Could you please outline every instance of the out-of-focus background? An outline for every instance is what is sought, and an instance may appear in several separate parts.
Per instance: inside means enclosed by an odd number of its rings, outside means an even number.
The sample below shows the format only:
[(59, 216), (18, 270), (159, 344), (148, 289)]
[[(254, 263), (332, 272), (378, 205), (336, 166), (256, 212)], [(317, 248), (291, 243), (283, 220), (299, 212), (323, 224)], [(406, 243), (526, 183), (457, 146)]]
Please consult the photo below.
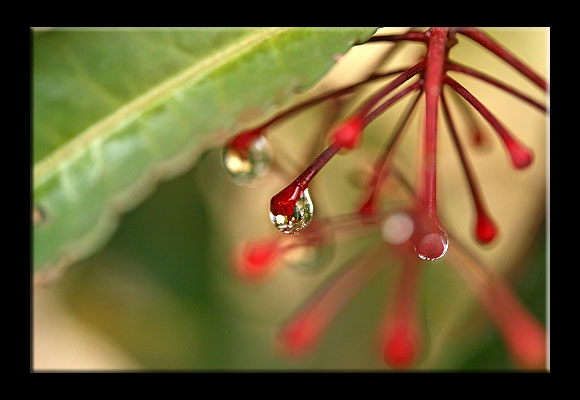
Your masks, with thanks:
[[(122, 217), (121, 224), (107, 246), (84, 261), (70, 267), (59, 280), (47, 286), (33, 288), (33, 369), (38, 370), (251, 370), (300, 369), (364, 370), (387, 369), (374, 340), (396, 275), (386, 259), (384, 271), (344, 308), (314, 353), (301, 360), (286, 360), (275, 351), (274, 338), (280, 325), (339, 268), (379, 237), (366, 236), (327, 246), (310, 272), (282, 265), (261, 283), (247, 282), (235, 275), (231, 263), (234, 249), (241, 241), (276, 234), (268, 218), (269, 198), (293, 179), (307, 163), (330, 105), (324, 103), (276, 126), (268, 135), (277, 163), (285, 167), (286, 173), (272, 172), (253, 188), (233, 185), (221, 168), (221, 149), (209, 149), (187, 173), (161, 185), (148, 199)], [(462, 118), (456, 118), (486, 202), (501, 231), (499, 239), (484, 249), (472, 237), (474, 210), (459, 159), (445, 128), (441, 128), (438, 152), (438, 196), (440, 216), (446, 227), (511, 283), (532, 313), (546, 324), (546, 181), (548, 133), (546, 116), (517, 99), (475, 79), (457, 74), (453, 76), (473, 93), (535, 154), (534, 164), (525, 171), (514, 171), (496, 134), (480, 117), (487, 143), (482, 149), (472, 146)], [(416, 368), (426, 370), (514, 369), (499, 334), (461, 277), (445, 260), (429, 264), (421, 280), (421, 319), (427, 344)], [(314, 181), (311, 193), (315, 206), (315, 219), (353, 211), (363, 191), (357, 180), (369, 168), (409, 100), (400, 102), (367, 128), (361, 149), (336, 156)], [(549, 77), (548, 28), (488, 28), (487, 32), (541, 74)], [(543, 94), (504, 62), (462, 36), (450, 57), (496, 77), (542, 101)], [(376, 44), (353, 47), (318, 85), (293, 100), (298, 101), (323, 91), (359, 80), (368, 66), (389, 44)], [(418, 152), (422, 115), (416, 113), (397, 151), (396, 164), (413, 183), (420, 163)], [(407, 44), (383, 70), (409, 65), (424, 51), (420, 44)], [(405, 29), (384, 28), (379, 33), (400, 32)], [(363, 93), (371, 94), (376, 84), (366, 86)]]

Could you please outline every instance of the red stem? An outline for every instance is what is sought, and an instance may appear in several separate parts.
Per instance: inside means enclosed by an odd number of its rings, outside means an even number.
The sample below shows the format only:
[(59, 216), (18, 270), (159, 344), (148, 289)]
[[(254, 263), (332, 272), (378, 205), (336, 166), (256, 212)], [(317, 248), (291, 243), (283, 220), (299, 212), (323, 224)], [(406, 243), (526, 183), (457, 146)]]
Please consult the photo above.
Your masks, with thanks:
[(499, 135), (506, 147), (516, 168), (522, 168), (527, 166), (531, 161), (531, 154), (523, 146), (519, 144), (503, 126), (480, 101), (456, 81), (449, 77), (445, 77), (445, 83), (447, 84), (463, 97), (489, 122)]
[(472, 134), (472, 139), (475, 145), (482, 145), (484, 140), (483, 132), (483, 128), (479, 122), (475, 117), (473, 108), (467, 105), (465, 100), (456, 92), (452, 92), (456, 103), (462, 109), (462, 113), (467, 116), (467, 123)]
[(431, 219), (437, 216), (436, 198), (436, 153), (437, 131), (437, 112), (438, 102), (441, 91), (444, 68), (446, 45), (446, 41), (448, 28), (434, 28), (431, 31), (429, 46), (425, 70), (425, 82), (424, 86), (426, 103), (425, 130), (425, 151), (424, 184), (423, 192), (418, 201), (423, 201), (427, 215)]
[(381, 181), (381, 173), (391, 154), (393, 149), (418, 103), (422, 95), (422, 91), (420, 91), (412, 102), (411, 105), (401, 119), (395, 132), (379, 157), (375, 162), (373, 170), (368, 185), (368, 197), (364, 204), (373, 204), (376, 196), (378, 192), (379, 184)]
[(468, 181), (474, 203), (478, 213), (484, 211), (483, 203), (479, 191), (475, 182), (476, 181), (470, 167), (458, 137), (444, 94), (441, 92), (441, 100), (446, 121), (454, 143), (457, 149), (465, 174)]
[(407, 32), (409, 33), (402, 34), (380, 35), (371, 37), (366, 43), (373, 42), (377, 42), (390, 41), (394, 42), (403, 41), (412, 41), (428, 43), (428, 39), (425, 33), (419, 32)]
[(482, 73), (471, 68), (453, 63), (447, 62), (447, 69), (450, 70), (462, 73), (478, 78), (499, 88), (515, 96), (537, 108), (542, 111), (546, 112), (546, 107), (528, 96), (513, 88), (489, 76)]
[(422, 61), (417, 64), (409, 68), (402, 73), (382, 89), (379, 91), (365, 103), (363, 105), (357, 113), (359, 115), (365, 116), (384, 96), (385, 96), (402, 84), (424, 69), (425, 65), (425, 61)]
[(281, 120), (307, 108), (332, 98), (347, 94), (351, 92), (358, 87), (362, 85), (378, 79), (384, 78), (392, 75), (399, 74), (406, 71), (406, 69), (399, 69), (390, 71), (383, 73), (373, 73), (363, 80), (342, 88), (327, 92), (298, 104), (284, 111), (255, 129), (262, 131)]
[(397, 101), (406, 95), (418, 89), (420, 89), (423, 85), (423, 81), (421, 80), (417, 82), (402, 90), (398, 93), (392, 97), (387, 100), (370, 113), (364, 118), (364, 125), (367, 125), (383, 113), (383, 112)]
[[(405, 42), (397, 41), (385, 51), (374, 65), (374, 68), (372, 68), (372, 71), (374, 71), (380, 67), (381, 65), (385, 65), (386, 62), (397, 54), (397, 52), (401, 49), (401, 45)], [(408, 33), (412, 32), (417, 28), (410, 28), (406, 33)]]
[(545, 91), (547, 91), (547, 85), (546, 81), (509, 51), (489, 37), (488, 35), (476, 28), (461, 28), (456, 31), (470, 38), (489, 50), (505, 61)]
[(304, 189), (307, 188), (310, 182), (314, 177), (322, 168), (342, 147), (334, 143), (333, 143), (315, 159), (313, 163), (293, 182)]

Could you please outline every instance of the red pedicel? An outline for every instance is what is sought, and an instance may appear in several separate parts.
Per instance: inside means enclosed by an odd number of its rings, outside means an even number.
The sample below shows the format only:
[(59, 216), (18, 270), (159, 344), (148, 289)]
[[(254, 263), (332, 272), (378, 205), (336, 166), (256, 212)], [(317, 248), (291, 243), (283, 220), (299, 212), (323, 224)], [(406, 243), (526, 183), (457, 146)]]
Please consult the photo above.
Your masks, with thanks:
[[(412, 203), (400, 206), (399, 211), (413, 209), (409, 216), (411, 228), (403, 243), (386, 240), (377, 247), (388, 250), (384, 257), (371, 255), (333, 279), (284, 326), (279, 337), (284, 351), (291, 355), (305, 354), (315, 346), (340, 310), (382, 266), (389, 266), (393, 255), (403, 248), (411, 253), (406, 255), (419, 264), (421, 259), (431, 261), (443, 257), (449, 248), (448, 235), (438, 215), (437, 202), (437, 156), (439, 105), (441, 103), (469, 185), (476, 215), (474, 234), (480, 244), (491, 243), (497, 236), (498, 228), (490, 216), (470, 166), (467, 154), (462, 148), (444, 97), (444, 85), (454, 91), (463, 107), (470, 129), (479, 128), (471, 112), (478, 112), (496, 131), (506, 150), (515, 169), (522, 169), (533, 163), (533, 154), (472, 94), (450, 76), (448, 72), (466, 74), (483, 81), (525, 102), (541, 112), (548, 111), (542, 103), (491, 76), (454, 62), (449, 57), (450, 50), (458, 43), (457, 32), (466, 35), (497, 55), (541, 88), (547, 89), (546, 81), (480, 31), (471, 28), (435, 27), (422, 32), (411, 29), (406, 34), (381, 36), (369, 42), (413, 42), (426, 44), (426, 53), (411, 65), (394, 72), (378, 73), (382, 63), (377, 63), (364, 79), (351, 85), (329, 91), (290, 107), (256, 129), (241, 133), (229, 143), (230, 147), (243, 151), (268, 127), (300, 111), (330, 99), (341, 100), (339, 107), (349, 102), (344, 99), (362, 84), (398, 73), (396, 77), (383, 85), (353, 113), (331, 131), (331, 144), (292, 182), (271, 198), (270, 207), (272, 221), (277, 229), (285, 233), (296, 233), (307, 225), (312, 217), (313, 206), (308, 193), (309, 183), (338, 151), (354, 149), (361, 144), (364, 129), (396, 102), (412, 92), (418, 92), (417, 96), (377, 161), (365, 188), (364, 197), (354, 213), (315, 221), (309, 229), (294, 237), (296, 246), (319, 246), (312, 241), (318, 236), (354, 236), (377, 227), (383, 233), (385, 219), (379, 203), (384, 176), (393, 174), (406, 188), (412, 196)], [(528, 368), (543, 368), (546, 360), (544, 327), (522, 306), (508, 289), (486, 284), (499, 279), (484, 267), (468, 268), (468, 263), (462, 262), (456, 266), (461, 275), (470, 270), (482, 301), (500, 330), (510, 354), (519, 365)], [(417, 291), (409, 284), (403, 284), (398, 290), (394, 309), (389, 316), (386, 330), (381, 331), (381, 351), (385, 362), (394, 368), (409, 368), (416, 363), (421, 350), (421, 338), (413, 297)], [(425, 98), (422, 149), (416, 153), (423, 156), (417, 187), (413, 187), (406, 176), (397, 170), (391, 152), (414, 106), (421, 98)], [(263, 276), (277, 264), (287, 247), (263, 243), (247, 250), (240, 265), (245, 276)], [(477, 143), (481, 142), (481, 130), (476, 130), (471, 137)], [(462, 246), (459, 239), (454, 236), (451, 248)], [(405, 264), (405, 271), (414, 271)], [(342, 115), (339, 108), (333, 114)]]
[(244, 245), (239, 253), (236, 257), (235, 264), (238, 273), (242, 276), (248, 278), (256, 278), (265, 276), (275, 265), (282, 254), (282, 250), (278, 242), (279, 241), (266, 241), (262, 242), (248, 243)]
[(496, 237), (497, 233), (497, 229), (493, 223), (486, 214), (480, 211), (477, 216), (477, 220), (475, 234), (476, 232), (476, 237), (480, 242), (485, 244), (490, 242)]
[(339, 125), (333, 130), (332, 137), (333, 141), (340, 146), (347, 149), (352, 149), (358, 146), (360, 142), (361, 138), (361, 134), (364, 128), (364, 124), (362, 119), (357, 114), (351, 118), (345, 121)]
[(386, 342), (384, 350), (384, 354), (385, 362), (392, 367), (397, 369), (401, 369), (410, 367), (416, 359), (417, 353), (417, 343), (413, 338), (408, 326), (403, 323), (399, 323), (393, 330)]

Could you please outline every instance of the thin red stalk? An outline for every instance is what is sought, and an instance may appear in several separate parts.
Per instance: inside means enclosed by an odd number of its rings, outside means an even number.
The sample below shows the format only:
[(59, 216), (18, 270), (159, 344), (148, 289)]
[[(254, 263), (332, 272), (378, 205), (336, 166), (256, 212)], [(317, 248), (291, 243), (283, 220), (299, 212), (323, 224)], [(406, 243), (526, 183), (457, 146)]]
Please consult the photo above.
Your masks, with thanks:
[(483, 306), (502, 334), (505, 343), (511, 355), (517, 363), (526, 368), (545, 368), (546, 356), (546, 344), (545, 327), (524, 306), (504, 279), (493, 274), (459, 241), (454, 239), (449, 252), (454, 267), (478, 296)]
[(326, 146), (328, 133), (329, 130), (337, 121), (344, 103), (341, 98), (335, 98), (331, 105), (329, 104), (330, 109), (327, 110), (323, 118), (321, 118), (321, 123), (317, 130), (317, 132), (308, 152), (307, 160), (313, 159), (319, 152), (322, 149)]
[(469, 186), (471, 192), (477, 215), (477, 220), (475, 234), (478, 240), (483, 243), (489, 243), (497, 234), (497, 229), (486, 211), (478, 188), (476, 184), (476, 180), (474, 176), (458, 137), (443, 91), (442, 90), (441, 97), (442, 105), (446, 121), (454, 143), (459, 155)]
[(423, 92), (421, 90), (412, 102), (410, 106), (402, 117), (395, 132), (386, 146), (384, 150), (375, 162), (371, 176), (367, 187), (370, 188), (367, 199), (363, 205), (363, 207), (368, 204), (373, 205), (376, 195), (377, 195), (382, 171), (388, 161), (393, 149), (418, 103)]
[(370, 251), (362, 253), (367, 255), (353, 263), (349, 263), (344, 267), (326, 283), (322, 289), (318, 291), (308, 303), (315, 303), (321, 307), (325, 307), (328, 312), (331, 305), (333, 310), (337, 310), (348, 300), (348, 296), (343, 296), (346, 291), (361, 287), (372, 272), (378, 271), (384, 258), (377, 257), (385, 252), (386, 248), (382, 243)]
[[(450, 233), (450, 247), (448, 255), (451, 259), (451, 264), (466, 281), (469, 285), (480, 298), (490, 315), (498, 325), (513, 356), (526, 367), (537, 368), (545, 368), (545, 329), (539, 321), (530, 313), (526, 309), (502, 278), (493, 274), (491, 269), (483, 263), (461, 242), (460, 238)], [(393, 173), (404, 185), (411, 194), (415, 194), (414, 189), (397, 168), (393, 168)]]
[[(367, 80), (378, 79), (378, 77), (385, 77), (394, 74), (404, 72), (405, 69), (392, 71), (385, 73), (376, 73), (377, 69), (381, 67), (388, 60), (394, 56), (401, 47), (402, 42), (395, 42), (394, 45), (388, 47), (369, 69), (365, 79), (360, 82), (367, 82)], [(335, 121), (340, 112), (346, 105), (346, 104), (354, 102), (357, 96), (356, 92), (348, 102), (341, 102), (340, 98), (336, 97), (336, 106), (333, 110), (333, 115), (328, 120), (330, 124)], [(318, 140), (315, 142), (315, 146), (313, 146), (310, 159), (315, 156), (320, 144), (324, 142), (326, 134), (324, 131), (324, 135), (320, 135)], [(413, 27), (408, 29), (407, 33), (413, 32), (416, 28)]]
[(457, 92), (453, 91), (452, 93), (457, 105), (462, 108), (462, 113), (467, 116), (467, 121), (470, 130), (472, 134), (472, 139), (475, 145), (482, 145), (484, 141), (483, 130), (480, 123), (475, 117), (473, 108), (467, 105), (466, 102)]
[(402, 117), (395, 132), (392, 136), (384, 151), (375, 163), (375, 170), (381, 169), (385, 164), (393, 148), (398, 140), (408, 121), (413, 112), (417, 105), (424, 90), (421, 90), (417, 95), (413, 101), (408, 109)]
[(384, 322), (384, 354), (385, 360), (392, 368), (406, 368), (416, 361), (420, 348), (420, 332), (417, 319), (417, 296), (420, 282), (421, 263), (417, 258), (404, 254), (404, 262), (394, 297), (394, 301), (392, 305), (389, 309)]
[[(348, 237), (357, 236), (366, 231), (372, 232), (377, 227), (370, 224), (368, 218), (364, 218), (355, 213), (352, 213), (344, 215), (324, 218), (312, 221), (308, 229), (296, 238), (289, 247), (305, 245), (314, 242), (318, 244), (324, 244), (327, 238), (332, 238), (334, 239)], [(372, 223), (378, 223), (393, 211), (384, 211), (373, 216)]]
[(475, 70), (471, 68), (454, 63), (447, 62), (447, 69), (450, 70), (466, 74), (475, 77), (493, 85), (517, 97), (542, 111), (546, 112), (546, 107), (530, 97), (514, 88), (507, 85), (499, 81), (492, 77)]
[(383, 113), (383, 112), (400, 99), (406, 95), (416, 90), (421, 88), (423, 85), (423, 81), (421, 80), (417, 82), (402, 90), (395, 95), (384, 102), (371, 112), (364, 118), (364, 125), (367, 125)]
[(472, 195), (477, 210), (483, 210), (483, 205), (479, 191), (475, 183), (475, 179), (468, 162), (460, 142), (453, 122), (450, 113), (444, 94), (442, 91), (441, 96), (441, 100), (446, 121), (454, 143), (459, 155)]
[[(256, 239), (243, 243), (236, 253), (233, 264), (240, 275), (244, 277), (253, 279), (265, 277), (274, 267), (278, 265), (281, 258), (288, 252), (296, 248), (309, 247), (321, 247), (332, 241), (360, 235), (366, 232), (373, 233), (377, 226), (368, 224), (368, 218), (363, 220), (359, 214), (348, 214), (340, 216), (320, 219), (312, 222), (307, 230), (300, 235), (278, 235)], [(373, 222), (377, 222), (386, 216), (388, 211), (374, 215)]]
[(512, 162), (516, 168), (523, 168), (530, 164), (531, 160), (531, 153), (515, 140), (507, 130), (503, 126), (480, 101), (461, 85), (450, 77), (445, 77), (445, 83), (447, 84), (463, 97), (489, 122), (499, 135), (511, 156)]
[(382, 98), (388, 94), (393, 90), (423, 70), (425, 66), (425, 61), (422, 61), (409, 68), (402, 73), (401, 74), (373, 96), (360, 108), (357, 114), (363, 116), (367, 114)]
[(441, 90), (444, 72), (444, 68), (447, 32), (447, 28), (433, 28), (431, 31), (427, 60), (425, 68), (425, 80), (424, 87), (426, 103), (425, 120), (425, 150), (424, 183), (423, 193), (419, 197), (423, 203), (428, 216), (431, 219), (436, 218), (437, 213), (436, 200), (436, 153), (437, 131), (437, 114), (438, 102)]
[(407, 32), (409, 33), (401, 34), (379, 35), (371, 37), (367, 42), (367, 43), (371, 42), (375, 42), (392, 41), (392, 42), (405, 41), (428, 42), (428, 39), (425, 33), (419, 32)]
[(307, 188), (310, 182), (314, 177), (322, 168), (342, 147), (333, 143), (322, 153), (318, 156), (310, 166), (295, 180), (295, 184), (303, 188)]
[(539, 87), (547, 91), (547, 85), (546, 81), (509, 51), (489, 37), (488, 35), (476, 28), (461, 28), (456, 31), (470, 38), (489, 50), (505, 61), (533, 82)]
[[(390, 58), (394, 57), (404, 42), (398, 41), (399, 42), (394, 42), (394, 44), (387, 49), (377, 61), (372, 69), (372, 71), (374, 71), (380, 67), (380, 66), (385, 64)], [(405, 34), (413, 32), (416, 28), (410, 28)]]
[(379, 271), (386, 246), (380, 245), (372, 250), (364, 257), (348, 264), (316, 293), (283, 327), (280, 334), (280, 338), (284, 353), (291, 355), (300, 355), (309, 350), (316, 344), (336, 315), (353, 296)]
[(369, 82), (407, 71), (404, 68), (402, 69), (398, 69), (382, 73), (373, 73), (364, 79), (360, 81), (345, 87), (327, 92), (298, 104), (282, 112), (254, 130), (260, 130), (262, 131), (283, 119), (291, 115), (329, 99), (338, 97), (350, 93), (360, 86)]

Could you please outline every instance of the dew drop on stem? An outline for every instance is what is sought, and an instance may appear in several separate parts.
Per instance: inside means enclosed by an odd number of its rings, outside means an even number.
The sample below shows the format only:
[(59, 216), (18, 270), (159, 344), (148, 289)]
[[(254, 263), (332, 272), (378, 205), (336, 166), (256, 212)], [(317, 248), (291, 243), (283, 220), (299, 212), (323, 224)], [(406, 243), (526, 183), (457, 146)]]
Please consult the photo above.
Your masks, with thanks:
[(259, 134), (242, 134), (237, 136), (224, 147), (222, 153), (222, 164), (226, 173), (236, 184), (244, 186), (251, 186), (267, 174), (270, 168), (272, 158), (271, 151), (269, 144), (265, 137)]

